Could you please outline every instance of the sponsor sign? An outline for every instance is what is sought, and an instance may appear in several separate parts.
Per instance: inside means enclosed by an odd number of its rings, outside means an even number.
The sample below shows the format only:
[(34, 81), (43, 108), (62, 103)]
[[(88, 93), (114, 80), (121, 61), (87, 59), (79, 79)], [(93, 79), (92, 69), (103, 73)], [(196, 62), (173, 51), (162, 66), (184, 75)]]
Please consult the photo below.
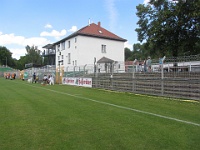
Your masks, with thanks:
[(62, 84), (72, 85), (79, 86), (88, 87), (92, 87), (92, 78), (77, 78), (67, 77), (63, 77), (62, 82)]

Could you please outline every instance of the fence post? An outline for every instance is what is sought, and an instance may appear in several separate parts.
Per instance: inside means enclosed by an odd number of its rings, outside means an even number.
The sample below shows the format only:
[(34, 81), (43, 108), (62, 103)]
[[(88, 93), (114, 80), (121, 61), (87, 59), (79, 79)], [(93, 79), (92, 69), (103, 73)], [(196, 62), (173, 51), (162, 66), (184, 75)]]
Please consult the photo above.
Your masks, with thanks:
[(96, 89), (97, 87), (97, 77), (98, 79), (97, 75), (98, 76), (97, 72), (97, 68), (96, 57), (94, 57), (94, 75), (95, 83), (94, 81)]
[(133, 80), (132, 83), (132, 90), (134, 93), (135, 89), (135, 65), (134, 65), (137, 60), (135, 59), (133, 62), (133, 66), (132, 79)]
[(68, 70), (69, 66), (67, 66), (66, 69), (66, 78), (68, 75)]
[(161, 93), (163, 97), (164, 91), (164, 69), (163, 64), (166, 57), (165, 56), (162, 58), (161, 69)]
[(75, 77), (75, 67), (77, 66), (74, 66), (73, 71), (73, 77)]
[(113, 89), (113, 79), (114, 67), (114, 63), (111, 63), (111, 74), (110, 78), (111, 84), (111, 89)]
[(87, 64), (85, 65), (84, 66), (84, 76), (86, 73), (86, 68)]

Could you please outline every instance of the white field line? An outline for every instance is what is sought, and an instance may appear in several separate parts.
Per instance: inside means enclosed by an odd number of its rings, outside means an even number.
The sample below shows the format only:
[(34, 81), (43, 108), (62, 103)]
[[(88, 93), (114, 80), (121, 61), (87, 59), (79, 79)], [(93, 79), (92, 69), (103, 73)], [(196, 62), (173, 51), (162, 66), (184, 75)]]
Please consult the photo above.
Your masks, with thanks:
[[(30, 86), (31, 86), (35, 88), (39, 88), (42, 89), (56, 93), (57, 93), (70, 96), (73, 97), (79, 98), (81, 99), (88, 100), (93, 102), (102, 104), (107, 105), (114, 107), (116, 107), (122, 109), (129, 110), (140, 113), (149, 115), (154, 116), (161, 118), (162, 118), (175, 121), (187, 124), (198, 126), (200, 126), (200, 124), (192, 122), (179, 119), (171, 117), (161, 115), (145, 111), (139, 110), (132, 108), (118, 105), (110, 103), (100, 101), (85, 97), (79, 96), (75, 94), (71, 94), (62, 92), (49, 89), (42, 87), (38, 87), (34, 86), (31, 84), (25, 84)], [(22, 83), (24, 84), (26, 83)]]

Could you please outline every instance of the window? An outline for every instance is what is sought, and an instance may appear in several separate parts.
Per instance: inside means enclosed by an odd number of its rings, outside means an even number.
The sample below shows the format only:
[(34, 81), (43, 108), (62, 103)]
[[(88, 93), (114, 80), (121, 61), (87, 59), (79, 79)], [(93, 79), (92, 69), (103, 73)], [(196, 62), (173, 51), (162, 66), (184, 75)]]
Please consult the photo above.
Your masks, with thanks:
[(58, 62), (60, 60), (60, 56), (58, 56)]
[(57, 62), (59, 63), (58, 64), (59, 66), (64, 64), (64, 61), (62, 60)]
[(77, 42), (77, 38), (75, 38), (75, 44)]
[(65, 50), (65, 42), (62, 42), (61, 45), (61, 50)]
[(62, 55), (61, 58), (62, 59), (65, 57)]
[(75, 60), (75, 66), (77, 66), (77, 60)]
[(102, 45), (101, 47), (101, 51), (102, 53), (106, 53), (106, 45)]
[(70, 48), (70, 41), (68, 41), (68, 48)]
[(71, 64), (71, 55), (72, 54), (68, 53), (68, 64)]

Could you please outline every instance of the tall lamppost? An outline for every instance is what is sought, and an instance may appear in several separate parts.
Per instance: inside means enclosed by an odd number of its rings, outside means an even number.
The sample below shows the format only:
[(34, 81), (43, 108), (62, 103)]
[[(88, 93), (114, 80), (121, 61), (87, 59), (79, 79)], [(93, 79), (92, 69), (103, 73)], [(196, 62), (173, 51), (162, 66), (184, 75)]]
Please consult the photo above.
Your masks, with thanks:
[(5, 57), (6, 59), (6, 68), (7, 66), (7, 57)]

